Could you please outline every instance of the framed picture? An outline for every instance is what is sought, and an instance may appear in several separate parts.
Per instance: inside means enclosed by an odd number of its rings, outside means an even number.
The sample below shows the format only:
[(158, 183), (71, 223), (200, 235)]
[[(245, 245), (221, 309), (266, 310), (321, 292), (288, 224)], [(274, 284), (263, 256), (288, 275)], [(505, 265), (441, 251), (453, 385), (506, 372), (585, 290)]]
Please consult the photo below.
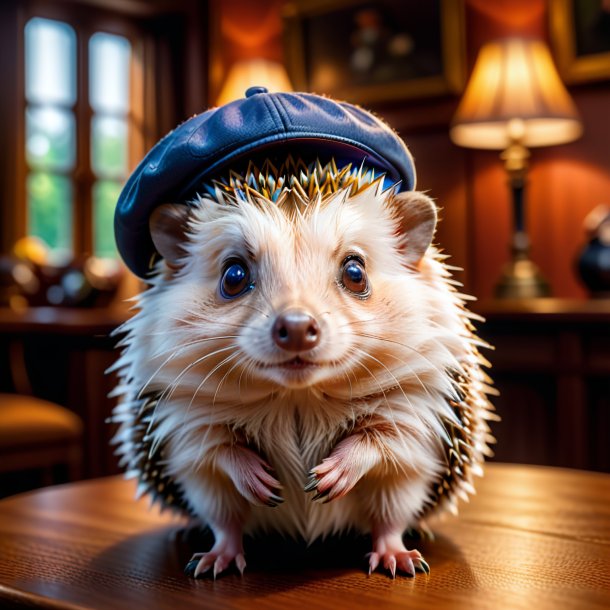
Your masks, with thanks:
[(465, 54), (463, 0), (293, 0), (285, 6), (284, 14), (287, 66), (295, 89), (329, 95), (352, 102), (366, 104), (461, 93), (465, 80)]
[(606, 79), (610, 79), (610, 0), (550, 0), (549, 11), (551, 41), (554, 49), (557, 66), (564, 80), (569, 83), (575, 83)]

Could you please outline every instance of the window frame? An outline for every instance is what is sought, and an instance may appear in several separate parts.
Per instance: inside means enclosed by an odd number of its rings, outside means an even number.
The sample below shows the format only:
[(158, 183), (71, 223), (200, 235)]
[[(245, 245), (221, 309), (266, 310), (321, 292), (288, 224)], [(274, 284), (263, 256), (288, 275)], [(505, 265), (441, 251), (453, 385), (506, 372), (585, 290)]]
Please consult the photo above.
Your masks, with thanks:
[[(57, 20), (69, 24), (76, 32), (76, 100), (71, 109), (76, 121), (76, 162), (72, 171), (66, 173), (72, 183), (73, 192), (72, 209), (72, 250), (75, 258), (90, 256), (94, 253), (93, 200), (93, 187), (98, 178), (95, 174), (91, 163), (92, 123), (94, 112), (89, 101), (89, 42), (94, 33), (102, 32), (125, 37), (131, 44), (130, 79), (130, 108), (126, 117), (128, 125), (128, 172), (132, 170), (144, 153), (144, 138), (139, 134), (145, 130), (144, 120), (143, 58), (146, 32), (132, 20), (110, 13), (102, 9), (63, 3), (32, 2), (24, 12), (21, 30), (21, 45), (23, 52), (21, 64), (24, 80), (25, 76), (24, 33), (26, 24), (34, 17)], [(26, 181), (28, 173), (36, 168), (30, 168), (25, 157), (25, 137), (22, 143), (23, 178), (20, 185), (21, 191), (19, 200), (23, 202), (21, 218), (17, 219), (20, 235), (27, 234), (27, 204)], [(25, 112), (29, 104), (25, 96), (25, 87), (23, 81), (20, 93), (20, 132), (25, 133)], [(139, 129), (133, 127), (137, 120)]]
[[(114, 0), (1, 0), (0, 5), (0, 74), (3, 78), (3, 93), (0, 97), (0, 170), (0, 256), (11, 256), (15, 242), (26, 234), (26, 180), (27, 170), (25, 140), (25, 69), (24, 28), (29, 19), (37, 16), (72, 23), (92, 24), (91, 31), (102, 31), (127, 37), (132, 43), (133, 58), (138, 59), (140, 70), (133, 85), (140, 91), (142, 105), (134, 119), (142, 125), (140, 142), (131, 138), (129, 156), (132, 167), (163, 136), (187, 118), (208, 108), (208, 83), (210, 51), (209, 42), (213, 25), (209, 0), (131, 0), (125, 3)], [(84, 244), (92, 245), (92, 229), (85, 227), (85, 232), (74, 244), (74, 257), (85, 257)], [(133, 39), (139, 37), (141, 45), (133, 45)]]

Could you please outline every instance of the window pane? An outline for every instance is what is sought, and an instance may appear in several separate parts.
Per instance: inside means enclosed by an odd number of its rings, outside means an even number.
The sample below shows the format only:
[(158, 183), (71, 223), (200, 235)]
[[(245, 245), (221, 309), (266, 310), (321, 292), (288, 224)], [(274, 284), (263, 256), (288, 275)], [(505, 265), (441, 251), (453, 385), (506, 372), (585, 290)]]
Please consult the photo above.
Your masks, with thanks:
[(37, 101), (45, 103), (73, 104), (76, 99), (76, 38), (74, 30), (64, 22), (38, 18), (33, 18), (25, 25), (25, 60), (26, 82), (26, 98), (30, 101)]
[(93, 189), (94, 221), (94, 255), (98, 257), (111, 258), (115, 258), (119, 256), (116, 249), (114, 234), (114, 213), (117, 201), (122, 187), (121, 183), (106, 180), (95, 183)]
[(75, 132), (75, 120), (71, 112), (48, 107), (41, 108), (28, 108), (26, 112), (26, 140), (27, 160), (30, 165), (45, 169), (68, 170), (74, 168), (76, 147)]
[(33, 172), (28, 176), (27, 185), (28, 207), (28, 234), (37, 236), (44, 240), (56, 254), (68, 253), (72, 252), (72, 188), (71, 183), (67, 178), (46, 172)]
[(91, 37), (89, 45), (90, 59), (90, 89), (89, 93), (91, 105), (95, 112), (109, 112), (125, 114), (129, 111), (129, 78), (130, 44), (126, 38), (119, 36), (102, 33), (96, 33)]
[(101, 177), (124, 177), (127, 173), (127, 124), (126, 120), (104, 117), (93, 117), (92, 122), (92, 165), (94, 173)]

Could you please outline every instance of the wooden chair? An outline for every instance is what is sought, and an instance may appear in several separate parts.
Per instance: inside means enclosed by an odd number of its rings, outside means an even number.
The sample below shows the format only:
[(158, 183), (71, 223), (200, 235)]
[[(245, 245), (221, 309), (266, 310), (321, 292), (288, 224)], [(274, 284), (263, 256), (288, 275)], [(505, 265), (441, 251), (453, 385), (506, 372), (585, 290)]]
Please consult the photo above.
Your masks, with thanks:
[(17, 394), (0, 393), (0, 473), (6, 473), (33, 470), (41, 472), (40, 483), (44, 486), (58, 482), (55, 476), (56, 466), (64, 466), (69, 481), (77, 480), (81, 477), (82, 467), (82, 447), (83, 423), (80, 417), (63, 406), (32, 396), (26, 369), (22, 344), (13, 342), (10, 346), (11, 373)]
[(0, 394), (0, 473), (32, 469), (40, 470), (42, 474), (42, 484), (47, 485), (56, 482), (53, 472), (56, 465), (66, 465), (69, 481), (77, 480), (81, 475), (82, 450), (81, 446), (83, 425), (81, 419), (71, 411), (61, 406), (39, 398), (14, 394)]

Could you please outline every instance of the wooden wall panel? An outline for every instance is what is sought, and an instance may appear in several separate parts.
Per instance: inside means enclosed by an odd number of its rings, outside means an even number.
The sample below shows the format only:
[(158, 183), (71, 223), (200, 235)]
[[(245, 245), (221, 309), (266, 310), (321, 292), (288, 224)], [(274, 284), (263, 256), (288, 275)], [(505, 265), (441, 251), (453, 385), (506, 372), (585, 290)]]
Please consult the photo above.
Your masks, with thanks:
[(610, 378), (607, 376), (594, 376), (588, 385), (589, 389), (588, 401), (590, 402), (590, 417), (587, 423), (590, 433), (590, 467), (599, 469), (606, 472), (610, 472), (610, 445), (608, 437), (610, 429)]
[(491, 424), (492, 432), (498, 442), (493, 447), (495, 461), (519, 463), (532, 463), (544, 465), (556, 465), (557, 423), (555, 381), (551, 374), (525, 374), (523, 370), (515, 373), (494, 373), (494, 382), (501, 395), (493, 401), (502, 420)]
[(468, 218), (466, 182), (464, 181), (465, 161), (462, 154), (450, 141), (447, 133), (440, 132), (427, 135), (414, 134), (408, 137), (408, 143), (415, 160), (417, 171), (417, 188), (428, 193), (436, 202), (440, 209), (440, 220), (437, 232), (436, 241), (446, 254), (450, 254), (449, 264), (462, 268), (465, 271), (456, 273), (456, 277), (465, 284), (466, 289), (470, 291), (470, 242), (468, 238)]
[(493, 364), (491, 375), (500, 395), (491, 399), (503, 421), (492, 423), (492, 430), (497, 439), (496, 459), (604, 471), (610, 470), (610, 359), (607, 352), (610, 341), (610, 311), (608, 303), (543, 299), (540, 307), (534, 307), (534, 302), (511, 303), (511, 310), (502, 307), (499, 301), (483, 303), (477, 311), (488, 319), (481, 329), (482, 337), (496, 348), (484, 354)]

